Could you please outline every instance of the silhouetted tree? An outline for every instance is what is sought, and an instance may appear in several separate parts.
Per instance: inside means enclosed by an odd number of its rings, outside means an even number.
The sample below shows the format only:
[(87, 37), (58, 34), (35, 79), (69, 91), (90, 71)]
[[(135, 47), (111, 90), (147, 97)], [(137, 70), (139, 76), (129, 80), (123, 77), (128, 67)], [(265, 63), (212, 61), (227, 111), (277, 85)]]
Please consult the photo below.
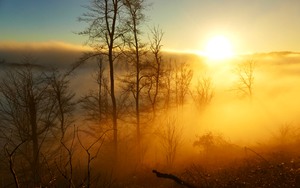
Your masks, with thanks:
[(179, 104), (180, 105), (183, 105), (185, 101), (187, 95), (189, 91), (190, 82), (191, 82), (193, 75), (193, 71), (190, 69), (188, 64), (184, 63), (183, 64), (177, 65), (175, 65), (175, 73), (174, 77), (175, 83), (175, 97), (177, 108)]
[(50, 128), (54, 126), (53, 122), (55, 117), (54, 108), (54, 99), (51, 92), (49, 94), (49, 85), (45, 78), (42, 74), (34, 74), (32, 68), (28, 65), (23, 68), (7, 72), (5, 78), (1, 81), (0, 88), (0, 118), (5, 125), (4, 129), (8, 132), (13, 132), (14, 142), (22, 142), (26, 140), (31, 143), (30, 152), (31, 150), (31, 156), (26, 156), (30, 161), (32, 179), (35, 186), (39, 186), (41, 182), (40, 165), (40, 153), (43, 142), (42, 140), (46, 137)]
[(106, 57), (109, 64), (110, 91), (110, 95), (112, 104), (112, 120), (114, 132), (113, 134), (114, 140), (114, 144), (115, 156), (117, 157), (118, 140), (117, 109), (117, 103), (115, 93), (115, 77), (114, 64), (118, 58), (120, 54), (120, 49), (123, 45), (122, 38), (126, 30), (123, 23), (122, 16), (123, 18), (122, 12), (123, 0), (91, 0), (90, 5), (85, 7), (87, 9), (87, 13), (83, 14), (83, 16), (79, 18), (79, 21), (83, 21), (88, 24), (87, 28), (83, 32), (79, 33), (88, 37), (88, 43), (95, 51), (95, 53), (100, 54)]
[[(86, 178), (86, 184), (85, 182), (83, 186), (90, 187), (92, 186), (92, 173), (91, 169), (92, 167), (91, 165), (92, 161), (96, 159), (102, 146), (103, 145), (106, 133), (111, 130), (107, 130), (100, 135), (100, 136), (95, 138), (89, 145), (85, 146), (85, 144), (83, 143), (79, 133), (81, 132), (78, 128), (76, 132), (77, 134), (78, 141), (82, 149), (83, 149), (87, 156), (87, 174), (85, 180)], [(96, 148), (96, 152), (92, 152), (93, 147), (94, 148)]]
[(170, 107), (174, 107), (178, 108), (178, 107), (183, 105), (184, 104), (188, 94), (190, 93), (190, 84), (193, 77), (193, 72), (187, 63), (177, 63), (176, 61), (170, 60), (166, 65), (162, 66), (161, 73), (160, 82), (161, 92), (163, 96), (164, 100), (164, 109), (168, 110)]
[(81, 106), (84, 111), (86, 119), (87, 120), (93, 122), (97, 124), (97, 129), (101, 131), (101, 132), (104, 131), (104, 125), (106, 125), (109, 118), (107, 117), (109, 113), (111, 107), (109, 106), (108, 97), (109, 97), (108, 80), (104, 73), (105, 73), (105, 68), (101, 58), (97, 59), (99, 60), (97, 64), (98, 65), (98, 69), (95, 76), (94, 75), (94, 79), (97, 85), (97, 90), (93, 90), (89, 91), (89, 93), (83, 96), (80, 100)]
[(74, 101), (75, 93), (71, 92), (69, 87), (70, 81), (66, 75), (60, 75), (58, 71), (53, 71), (52, 75), (48, 76), (49, 87), (50, 91), (54, 98), (55, 107), (54, 105), (54, 107), (56, 112), (55, 116), (59, 126), (61, 137), (62, 138), (63, 138), (67, 128), (73, 123), (73, 113), (75, 109), (75, 105)]
[[(56, 117), (54, 122), (52, 122), (56, 124), (57, 131), (52, 131), (56, 138), (60, 144), (58, 150), (54, 150), (55, 154), (55, 160), (54, 162), (57, 168), (60, 173), (68, 182), (68, 187), (74, 187), (73, 176), (73, 157), (74, 135), (70, 138), (66, 134), (68, 133), (68, 129), (73, 122), (74, 122), (73, 117), (73, 113), (75, 109), (75, 105), (74, 101), (75, 93), (72, 92), (69, 87), (70, 81), (67, 75), (61, 75), (58, 71), (54, 71), (47, 77), (49, 86), (49, 92), (51, 92), (54, 98), (54, 112)], [(57, 157), (60, 157), (60, 167), (56, 160)], [(52, 162), (52, 157), (49, 156), (48, 160)], [(70, 141), (69, 146), (67, 143)], [(57, 151), (60, 151), (59, 155)], [(57, 147), (56, 145), (52, 148)]]
[[(60, 75), (58, 71), (51, 72), (33, 68), (32, 64), (34, 60), (30, 57), (25, 57), (22, 66), (15, 68), (9, 69), (5, 72), (0, 82), (0, 119), (1, 125), (0, 129), (3, 141), (6, 145), (5, 150), (10, 159), (22, 155), (21, 160), (8, 160), (12, 163), (17, 163), (10, 165), (17, 167), (15, 172), (20, 169), (21, 163), (28, 162), (32, 178), (28, 179), (29, 176), (22, 176), (22, 182), (27, 181), (30, 185), (39, 186), (43, 184), (47, 175), (43, 173), (43, 168), (47, 166), (51, 155), (49, 152), (55, 153), (58, 147), (49, 142), (58, 139), (63, 139), (65, 133), (67, 128), (72, 122), (72, 115), (74, 108), (73, 98), (75, 94), (69, 90), (69, 80), (64, 76)], [(49, 156), (45, 156), (44, 153), (49, 154)], [(11, 152), (8, 148), (13, 148)], [(23, 143), (20, 145), (17, 143)]]
[(160, 140), (160, 143), (162, 147), (166, 159), (166, 163), (168, 167), (172, 167), (174, 163), (178, 150), (178, 148), (182, 142), (182, 128), (180, 128), (176, 118), (168, 118), (163, 124), (163, 126), (157, 131), (157, 135)]
[(15, 160), (14, 162), (15, 155), (20, 146), (24, 144), (27, 141), (25, 140), (22, 141), (18, 144), (13, 147), (12, 151), (9, 151), (8, 144), (11, 142), (9, 141), (7, 142), (4, 147), (5, 152), (7, 159), (8, 157), (9, 164), (9, 168), (12, 175), (13, 175), (15, 186), (18, 188), (20, 187), (19, 179), (15, 169)]
[(151, 69), (148, 82), (149, 82), (148, 93), (148, 97), (150, 101), (154, 115), (155, 117), (157, 102), (160, 91), (160, 87), (162, 86), (161, 81), (161, 77), (163, 76), (162, 57), (162, 41), (164, 33), (163, 32), (159, 27), (154, 27), (151, 31), (152, 37), (151, 35), (150, 42), (150, 48), (151, 52), (154, 57), (154, 61), (152, 62), (151, 60), (150, 65), (150, 69)]
[(238, 79), (236, 86), (236, 91), (243, 96), (248, 96), (251, 100), (253, 96), (254, 75), (255, 67), (255, 62), (252, 58), (251, 60), (249, 60), (240, 64), (239, 63), (236, 69), (235, 70), (236, 75), (237, 73)]
[(75, 126), (74, 124), (72, 135), (70, 140), (66, 139), (63, 139), (67, 136), (65, 134), (60, 140), (60, 150), (61, 148), (60, 153), (56, 153), (55, 158), (55, 162), (54, 162), (57, 169), (61, 175), (68, 183), (68, 187), (71, 188), (76, 187), (74, 181), (74, 166), (73, 161), (74, 155), (75, 141), (75, 135), (76, 131)]
[(203, 77), (198, 78), (198, 81), (194, 91), (191, 91), (191, 95), (197, 108), (200, 109), (200, 110), (205, 108), (211, 101), (214, 96), (214, 92), (213, 87), (212, 80), (210, 77), (206, 76), (201, 76)]
[(162, 91), (164, 100), (164, 109), (167, 110), (170, 108), (172, 100), (173, 79), (173, 75), (174, 69), (171, 63), (171, 61), (169, 61), (169, 62), (165, 67), (163, 71), (163, 76), (161, 80)]
[(128, 86), (129, 84), (129, 89), (133, 95), (135, 102), (135, 111), (136, 125), (137, 147), (137, 153), (140, 162), (141, 134), (141, 123), (140, 110), (141, 96), (141, 92), (145, 85), (144, 83), (141, 83), (145, 77), (141, 72), (146, 68), (142, 61), (142, 56), (144, 56), (146, 52), (144, 48), (145, 44), (142, 43), (141, 36), (141, 25), (145, 20), (145, 16), (143, 11), (146, 7), (145, 0), (125, 0), (123, 1), (128, 17), (126, 23), (127, 28), (128, 32), (126, 36), (125, 41), (128, 46), (129, 51), (127, 54), (129, 60), (133, 65), (135, 69), (130, 75), (135, 77), (134, 80), (127, 81)]

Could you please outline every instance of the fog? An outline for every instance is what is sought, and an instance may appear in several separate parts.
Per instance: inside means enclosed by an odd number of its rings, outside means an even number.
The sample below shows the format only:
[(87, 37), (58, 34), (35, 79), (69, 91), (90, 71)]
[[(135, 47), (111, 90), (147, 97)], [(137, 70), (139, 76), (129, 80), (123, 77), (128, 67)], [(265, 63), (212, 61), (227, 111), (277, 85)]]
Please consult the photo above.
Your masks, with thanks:
[[(152, 119), (145, 113), (140, 116), (143, 120), (142, 128), (142, 162), (145, 169), (159, 169), (165, 171), (178, 173), (193, 164), (199, 164), (206, 165), (200, 160), (204, 150), (194, 144), (198, 138), (210, 132), (233, 146), (228, 157), (217, 152), (224, 159), (231, 161), (244, 155), (244, 148), (256, 148), (257, 152), (266, 151), (272, 146), (282, 143), (282, 138), (286, 142), (293, 144), (299, 140), (300, 118), (299, 114), (300, 98), (300, 54), (291, 52), (278, 52), (242, 55), (226, 60), (211, 60), (192, 54), (164, 52), (163, 56), (164, 64), (179, 63), (186, 63), (193, 72), (193, 76), (186, 99), (184, 104), (178, 107), (172, 106), (168, 110), (157, 113), (157, 118)], [(46, 68), (56, 68), (62, 72), (70, 70), (72, 66), (79, 58), (84, 50), (70, 46), (53, 44), (43, 45), (32, 44), (28, 46), (15, 44), (14, 46), (2, 45), (0, 49), (0, 58), (6, 61), (0, 65), (1, 70), (7, 70), (16, 63), (20, 63), (23, 57), (30, 55), (37, 60), (33, 63)], [(111, 172), (123, 181), (128, 180), (141, 177), (135, 173), (138, 165), (135, 159), (134, 149), (135, 137), (135, 126), (132, 119), (134, 111), (131, 107), (124, 111), (130, 117), (120, 117), (119, 122), (119, 136), (120, 151), (122, 158), (118, 168), (110, 164), (111, 163), (109, 151), (111, 150), (110, 131), (106, 140), (94, 165), (101, 167), (99, 171), (107, 175)], [(71, 75), (71, 88), (76, 94), (76, 100), (98, 87), (94, 79), (97, 68), (94, 61), (89, 61), (76, 69)], [(212, 86), (213, 96), (210, 103), (198, 109), (190, 93), (194, 93), (198, 79), (203, 77), (210, 78)], [(252, 96), (242, 95), (238, 87), (239, 81), (237, 66), (249, 61), (254, 62)], [(162, 139), (167, 130), (168, 125), (180, 139), (172, 166), (167, 166), (165, 150)], [(79, 106), (77, 107), (75, 124), (81, 131), (96, 125), (85, 120)], [(78, 149), (75, 156), (79, 166), (84, 164), (85, 153)], [(93, 144), (93, 136), (80, 136), (85, 145)], [(214, 152), (214, 157), (207, 155), (210, 160), (220, 160)], [(117, 78), (117, 92), (121, 92), (120, 82)], [(116, 74), (122, 75), (124, 70), (120, 68), (116, 73)], [(283, 132), (286, 127), (290, 132)], [(152, 176), (146, 173), (145, 182), (147, 176)], [(292, 147), (293, 152), (297, 149)]]
[[(278, 129), (282, 125), (286, 123), (291, 123), (295, 125), (299, 125), (299, 102), (298, 98), (300, 90), (297, 86), (300, 77), (297, 73), (300, 69), (298, 56), (294, 54), (280, 54), (274, 55), (270, 54), (247, 56), (240, 57), (233, 61), (222, 63), (208, 67), (213, 77), (216, 89), (215, 96), (211, 105), (203, 115), (206, 124), (205, 128), (218, 130), (228, 136), (233, 140), (251, 143), (264, 141), (271, 137)], [(236, 64), (249, 60), (253, 59), (255, 63), (253, 93), (253, 97), (250, 101), (238, 95), (235, 89), (238, 78), (234, 71)]]

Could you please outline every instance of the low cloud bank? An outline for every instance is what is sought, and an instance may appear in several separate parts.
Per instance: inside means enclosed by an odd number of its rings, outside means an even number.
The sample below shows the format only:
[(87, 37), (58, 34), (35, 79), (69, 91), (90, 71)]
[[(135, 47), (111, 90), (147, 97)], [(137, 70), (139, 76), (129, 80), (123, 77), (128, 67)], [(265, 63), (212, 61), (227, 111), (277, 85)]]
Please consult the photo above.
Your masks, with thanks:
[(7, 63), (21, 63), (25, 57), (31, 57), (36, 60), (35, 64), (49, 66), (63, 67), (68, 66), (77, 61), (80, 56), (81, 56), (83, 52), (89, 50), (89, 48), (82, 46), (53, 41), (53, 42), (30, 43), (8, 42), (0, 42), (0, 59), (5, 61)]

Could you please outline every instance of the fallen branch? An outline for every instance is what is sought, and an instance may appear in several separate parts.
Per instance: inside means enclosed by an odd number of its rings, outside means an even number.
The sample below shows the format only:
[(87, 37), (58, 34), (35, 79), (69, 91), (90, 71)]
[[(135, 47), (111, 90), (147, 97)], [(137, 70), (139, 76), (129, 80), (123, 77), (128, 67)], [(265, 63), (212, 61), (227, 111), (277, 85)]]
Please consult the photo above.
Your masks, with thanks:
[(255, 154), (264, 161), (268, 164), (269, 164), (269, 161), (267, 160), (261, 155), (252, 149), (248, 147), (245, 147), (245, 151), (249, 150), (250, 151)]
[(176, 176), (172, 174), (168, 174), (159, 172), (155, 170), (152, 170), (153, 174), (154, 172), (158, 178), (162, 178), (171, 179), (177, 183), (178, 184), (185, 186), (189, 188), (196, 188), (196, 186), (190, 184), (182, 180)]

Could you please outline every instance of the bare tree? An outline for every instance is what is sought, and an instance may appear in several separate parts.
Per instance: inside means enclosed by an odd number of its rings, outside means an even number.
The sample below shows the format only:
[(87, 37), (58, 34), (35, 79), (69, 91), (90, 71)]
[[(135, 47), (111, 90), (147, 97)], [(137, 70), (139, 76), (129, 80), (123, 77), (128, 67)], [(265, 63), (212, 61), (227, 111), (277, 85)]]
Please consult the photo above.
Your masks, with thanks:
[(64, 139), (65, 136), (66, 138), (66, 135), (60, 139), (61, 148), (60, 152), (61, 151), (59, 155), (56, 155), (56, 157), (60, 157), (59, 158), (58, 162), (55, 158), (55, 163), (56, 167), (59, 172), (68, 183), (68, 187), (70, 188), (75, 187), (74, 180), (74, 170), (73, 160), (74, 156), (75, 136), (76, 130), (74, 124), (71, 140), (69, 144), (68, 145)]
[(15, 186), (18, 188), (21, 186), (19, 182), (19, 179), (15, 169), (15, 160), (14, 162), (15, 155), (20, 146), (24, 144), (27, 141), (25, 140), (22, 141), (18, 144), (13, 147), (12, 151), (9, 151), (8, 146), (9, 142), (6, 143), (4, 147), (5, 153), (8, 159), (9, 163), (9, 168), (12, 175), (13, 175)]
[(256, 62), (252, 59), (247, 61), (242, 63), (243, 64), (238, 64), (237, 68), (235, 70), (236, 75), (238, 76), (238, 80), (236, 85), (236, 89), (235, 89), (240, 95), (249, 97), (251, 100), (253, 96), (254, 74)]
[(59, 127), (61, 135), (61, 138), (63, 138), (67, 128), (73, 123), (73, 114), (75, 107), (74, 99), (75, 95), (75, 93), (71, 92), (69, 86), (70, 82), (67, 76), (63, 75), (60, 75), (58, 71), (53, 71), (52, 76), (51, 74), (48, 78), (50, 92), (53, 94), (56, 112), (55, 116), (58, 122)]
[(165, 156), (167, 165), (168, 167), (172, 167), (173, 165), (177, 154), (178, 148), (182, 142), (182, 128), (179, 127), (178, 123), (176, 118), (168, 118), (165, 123), (157, 133), (158, 137), (160, 140), (161, 145), (164, 151)]
[(150, 63), (150, 67), (151, 69), (149, 77), (149, 80), (148, 97), (150, 101), (154, 115), (155, 117), (158, 96), (161, 83), (160, 82), (163, 75), (162, 66), (162, 41), (164, 33), (163, 32), (159, 27), (154, 27), (151, 31), (152, 37), (151, 35), (150, 42), (150, 50), (154, 57), (154, 61)]
[(97, 64), (98, 65), (98, 69), (94, 78), (95, 81), (97, 85), (97, 90), (92, 90), (87, 94), (85, 95), (79, 100), (82, 108), (83, 109), (85, 114), (86, 120), (96, 123), (98, 127), (96, 128), (100, 130), (100, 131), (104, 131), (104, 129), (103, 125), (106, 125), (109, 118), (108, 116), (110, 109), (111, 105), (110, 107), (108, 99), (109, 96), (108, 81), (107, 77), (105, 75), (105, 66), (104, 66), (101, 58), (99, 58), (99, 60)]
[(178, 108), (178, 105), (183, 105), (185, 101), (186, 97), (186, 96), (189, 92), (189, 87), (193, 76), (193, 72), (190, 68), (188, 64), (184, 63), (179, 65), (175, 65), (175, 94), (176, 104)]
[[(145, 65), (143, 65), (142, 58), (145, 54), (146, 51), (144, 50), (145, 44), (142, 43), (141, 36), (142, 32), (141, 31), (141, 25), (145, 20), (145, 16), (143, 11), (146, 7), (145, 0), (124, 0), (124, 5), (128, 16), (126, 24), (128, 31), (125, 41), (128, 45), (129, 51), (127, 54), (129, 57), (130, 62), (132, 62), (135, 69), (133, 73), (131, 73), (135, 78), (133, 82), (129, 82), (128, 84), (133, 95), (135, 102), (135, 112), (136, 124), (137, 146), (137, 153), (139, 157), (140, 162), (141, 135), (140, 108), (141, 96), (141, 92), (145, 85), (146, 84), (141, 83), (143, 78), (146, 77), (142, 73), (143, 69), (145, 69)], [(132, 87), (134, 84), (135, 88)]]
[[(52, 134), (54, 135), (55, 139), (60, 141), (60, 145), (57, 147), (56, 145), (49, 148), (53, 148), (51, 152), (55, 153), (54, 158), (58, 157), (57, 152), (60, 151), (61, 163), (66, 160), (66, 163), (62, 169), (57, 165), (56, 158), (54, 162), (57, 168), (61, 174), (68, 182), (69, 187), (74, 187), (73, 180), (73, 167), (72, 160), (73, 156), (74, 134), (69, 147), (67, 143), (70, 139), (68, 135), (68, 129), (73, 122), (74, 122), (73, 117), (73, 113), (75, 109), (75, 105), (74, 100), (75, 94), (71, 91), (69, 86), (70, 82), (68, 75), (61, 75), (58, 71), (54, 71), (47, 77), (47, 81), (49, 85), (49, 92), (52, 96), (54, 100), (54, 107), (53, 109), (55, 118), (52, 123), (55, 124), (54, 129), (52, 129)], [(47, 163), (53, 160), (50, 154), (49, 157), (45, 156), (46, 163)], [(69, 168), (69, 174), (67, 171), (67, 165)], [(64, 157), (64, 159), (61, 158)]]
[[(91, 171), (91, 162), (96, 159), (98, 155), (102, 145), (103, 145), (105, 137), (104, 137), (109, 130), (108, 130), (103, 133), (90, 144), (87, 146), (85, 146), (83, 142), (79, 135), (79, 132), (81, 132), (78, 128), (77, 130), (77, 137), (80, 145), (87, 155), (87, 170), (86, 181), (86, 185), (88, 188), (91, 187), (91, 180), (92, 176)], [(92, 150), (95, 146), (96, 148), (96, 152), (93, 153)], [(97, 144), (100, 143), (97, 147), (96, 143)]]
[(164, 101), (164, 106), (163, 104), (165, 110), (168, 110), (170, 108), (171, 104), (172, 95), (173, 79), (173, 75), (174, 69), (171, 64), (171, 60), (164, 68), (163, 72), (163, 76), (161, 80), (161, 84)]
[(94, 48), (96, 54), (100, 54), (105, 56), (109, 64), (110, 91), (110, 95), (112, 104), (112, 121), (114, 133), (113, 132), (114, 141), (114, 145), (115, 157), (117, 157), (118, 140), (117, 111), (117, 103), (115, 93), (115, 77), (114, 64), (118, 58), (120, 54), (120, 49), (123, 45), (122, 38), (126, 30), (123, 23), (122, 16), (122, 12), (123, 0), (92, 0), (89, 6), (86, 6), (87, 12), (83, 16), (79, 18), (79, 21), (87, 22), (88, 26), (83, 32), (79, 33), (88, 37), (88, 44)]
[(167, 65), (161, 67), (161, 76), (159, 80), (160, 81), (159, 86), (160, 84), (161, 92), (159, 93), (162, 93), (164, 100), (164, 109), (168, 110), (170, 107), (174, 107), (173, 104), (178, 110), (178, 107), (184, 105), (185, 102), (188, 94), (190, 93), (190, 84), (193, 77), (193, 72), (187, 63), (178, 63), (170, 58), (169, 63), (165, 64)]
[[(28, 183), (37, 186), (43, 185), (46, 176), (43, 172), (42, 168), (47, 167), (50, 158), (45, 158), (44, 152), (50, 152), (54, 153), (58, 147), (53, 145), (50, 147), (44, 147), (52, 143), (47, 141), (54, 141), (53, 138), (63, 138), (67, 128), (73, 121), (72, 114), (74, 107), (73, 98), (75, 94), (69, 90), (69, 80), (64, 76), (60, 75), (58, 71), (48, 72), (39, 69), (35, 69), (32, 65), (34, 59), (30, 57), (25, 57), (20, 67), (10, 69), (6, 72), (4, 72), (4, 76), (0, 82), (0, 115), (2, 139), (7, 143), (5, 152), (11, 158), (16, 155), (22, 156), (21, 160), (14, 161), (10, 159), (10, 162), (15, 162), (17, 168), (25, 159), (28, 164), (32, 177)], [(9, 148), (13, 148), (13, 152), (9, 152)], [(24, 180), (30, 176), (22, 177)], [(10, 132), (11, 135), (5, 134)], [(17, 143), (23, 143), (20, 145)]]
[(27, 156), (30, 160), (30, 162), (33, 184), (38, 187), (41, 183), (40, 164), (40, 151), (44, 140), (39, 138), (45, 138), (50, 128), (54, 126), (53, 122), (54, 122), (55, 115), (53, 111), (54, 107), (53, 97), (49, 91), (49, 86), (45, 78), (41, 75), (34, 74), (30, 65), (26, 65), (25, 68), (7, 72), (5, 78), (1, 81), (0, 88), (0, 117), (5, 126), (3, 131), (13, 132), (14, 142), (22, 142), (25, 140), (31, 143), (31, 156)]
[(211, 101), (214, 96), (214, 92), (213, 87), (212, 80), (210, 77), (206, 76), (201, 76), (203, 77), (198, 78), (198, 81), (194, 91), (191, 91), (191, 95), (194, 101), (194, 102), (198, 109), (204, 109)]

